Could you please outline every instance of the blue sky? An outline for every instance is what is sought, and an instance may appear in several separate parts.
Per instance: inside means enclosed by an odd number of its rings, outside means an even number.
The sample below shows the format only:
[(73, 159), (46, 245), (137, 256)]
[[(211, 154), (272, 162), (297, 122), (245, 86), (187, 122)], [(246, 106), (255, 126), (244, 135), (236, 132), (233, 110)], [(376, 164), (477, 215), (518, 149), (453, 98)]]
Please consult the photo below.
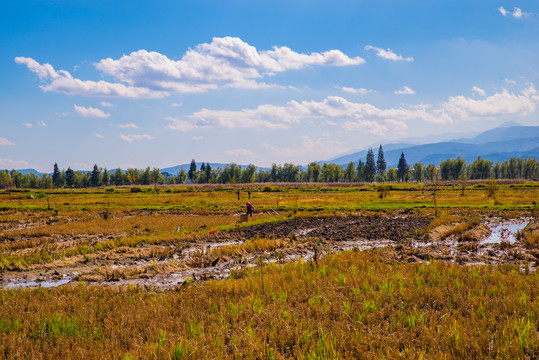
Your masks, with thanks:
[(480, 132), (512, 119), (526, 125), (539, 125), (539, 91), (539, 2), (478, 0), (424, 1), (204, 1), (21, 1), (4, 3), (0, 18), (0, 168), (50, 170), (56, 161), (61, 168), (90, 169), (95, 163), (102, 167), (167, 167), (191, 161), (253, 163), (260, 166), (288, 162), (304, 164), (375, 144), (448, 133)]

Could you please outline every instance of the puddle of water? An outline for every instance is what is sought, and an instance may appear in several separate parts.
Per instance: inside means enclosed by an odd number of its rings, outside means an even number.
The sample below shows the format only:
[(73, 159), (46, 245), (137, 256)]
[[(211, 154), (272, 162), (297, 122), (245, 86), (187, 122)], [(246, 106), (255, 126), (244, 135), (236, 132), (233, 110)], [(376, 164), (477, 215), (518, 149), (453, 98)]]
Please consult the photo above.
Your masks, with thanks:
[(57, 281), (41, 281), (43, 282), (34, 281), (15, 283), (11, 283), (13, 282), (8, 283), (8, 288), (30, 287), (37, 287), (42, 286), (40, 287), (48, 288), (55, 287), (67, 284), (68, 283), (73, 279), (70, 278), (64, 278), (64, 279)]
[(516, 243), (516, 234), (520, 231), (525, 228), (528, 223), (528, 219), (519, 221), (509, 222), (498, 224), (494, 226), (489, 226), (491, 231), (491, 235), (487, 238), (480, 242), (483, 244), (501, 243), (502, 241), (512, 243)]
[(310, 228), (308, 229), (304, 229), (300, 230), (294, 234), (296, 235), (294, 236), (304, 236), (311, 232), (315, 230), (317, 228)]
[(183, 256), (185, 254), (184, 258), (190, 258), (192, 253), (199, 251), (202, 251), (204, 255), (209, 254), (210, 254), (213, 249), (226, 246), (233, 245), (239, 245), (244, 243), (244, 241), (226, 241), (228, 242), (212, 243), (195, 247), (191, 248), (185, 249), (181, 252)]

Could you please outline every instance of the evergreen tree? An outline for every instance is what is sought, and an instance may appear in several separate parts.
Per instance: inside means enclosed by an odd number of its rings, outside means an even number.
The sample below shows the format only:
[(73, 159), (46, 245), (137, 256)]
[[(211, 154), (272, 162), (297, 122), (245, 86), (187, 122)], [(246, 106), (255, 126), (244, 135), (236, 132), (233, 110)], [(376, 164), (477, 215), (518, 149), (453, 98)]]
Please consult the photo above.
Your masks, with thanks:
[(383, 177), (385, 174), (387, 166), (384, 156), (382, 145), (380, 145), (378, 152), (378, 158), (376, 163), (376, 167), (379, 175)]
[(206, 163), (206, 170), (205, 168), (206, 176), (207, 180), (210, 181), (211, 179), (211, 171), (212, 169), (209, 163)]
[(95, 164), (91, 173), (90, 180), (91, 186), (96, 187), (100, 185), (101, 175), (100, 171), (97, 165)]
[(191, 182), (193, 182), (196, 172), (196, 163), (194, 159), (192, 159), (188, 173), (188, 177)]
[(398, 163), (397, 172), (398, 179), (401, 181), (405, 181), (408, 171), (408, 165), (403, 152), (401, 152), (401, 155)]
[(365, 181), (365, 175), (364, 173), (365, 169), (365, 165), (362, 160), (360, 160), (358, 161), (357, 172), (357, 178), (359, 182), (361, 182)]
[(74, 179), (75, 173), (69, 166), (65, 173), (66, 186), (69, 188), (73, 187), (74, 183)]
[(372, 148), (370, 148), (367, 153), (366, 160), (366, 162), (364, 172), (365, 181), (369, 182), (373, 182), (375, 178), (376, 170), (376, 166), (374, 158), (374, 154)]
[(52, 181), (54, 186), (57, 188), (60, 186), (61, 176), (60, 170), (59, 169), (57, 163), (55, 163), (53, 169)]

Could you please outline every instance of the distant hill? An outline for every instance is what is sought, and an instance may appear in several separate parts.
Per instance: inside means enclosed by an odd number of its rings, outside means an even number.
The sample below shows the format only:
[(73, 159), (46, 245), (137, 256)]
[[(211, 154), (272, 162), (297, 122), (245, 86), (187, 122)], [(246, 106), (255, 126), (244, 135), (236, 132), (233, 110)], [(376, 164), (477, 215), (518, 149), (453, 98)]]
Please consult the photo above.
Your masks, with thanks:
[(501, 127), (486, 131), (478, 135), (471, 139), (454, 140), (463, 143), (482, 144), (503, 141), (518, 139), (539, 138), (539, 126), (515, 126), (513, 127)]
[[(160, 172), (163, 173), (167, 172), (171, 175), (175, 175), (182, 169), (186, 171), (187, 172), (188, 171), (190, 167), (190, 163), (185, 164), (177, 165), (176, 166), (165, 168), (160, 169)], [(227, 163), (209, 163), (212, 169), (222, 168), (223, 169), (228, 165), (230, 164)], [(202, 162), (196, 162), (197, 170), (200, 170), (200, 166), (202, 165)], [(243, 169), (244, 169), (249, 165), (241, 165), (237, 164)], [(267, 168), (257, 167), (256, 167), (258, 171), (260, 169), (267, 170)]]
[(23, 174), (35, 174), (39, 176), (41, 176), (42, 173), (41, 173), (34, 169), (21, 169), (17, 171)]
[[(383, 145), (385, 159), (389, 168), (397, 165), (401, 152), (405, 155), (407, 162), (411, 164), (417, 162), (438, 164), (442, 161), (459, 156), (468, 162), (472, 162), (479, 157), (492, 161), (505, 161), (512, 157), (538, 157), (539, 139), (539, 126), (505, 126), (486, 131), (470, 139), (458, 139), (450, 141), (419, 145), (396, 147), (392, 144)], [(365, 162), (367, 150), (354, 153), (335, 158), (328, 162), (345, 165), (351, 161), (356, 162), (360, 159)], [(372, 150), (377, 154), (377, 147)]]

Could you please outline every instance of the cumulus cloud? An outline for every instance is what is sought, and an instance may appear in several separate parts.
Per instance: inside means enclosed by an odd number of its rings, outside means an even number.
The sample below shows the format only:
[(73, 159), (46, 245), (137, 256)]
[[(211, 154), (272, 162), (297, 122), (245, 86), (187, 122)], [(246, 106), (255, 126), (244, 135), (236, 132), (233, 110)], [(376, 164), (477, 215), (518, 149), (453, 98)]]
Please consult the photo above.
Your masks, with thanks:
[(383, 59), (395, 61), (403, 61), (410, 62), (414, 60), (413, 57), (403, 57), (402, 55), (398, 55), (389, 49), (384, 49), (376, 47), (369, 45), (368, 45), (364, 47), (366, 51), (372, 50), (376, 52), (376, 56), (381, 58)]
[(321, 101), (291, 101), (284, 106), (279, 106), (266, 104), (253, 109), (244, 109), (236, 111), (203, 109), (190, 115), (184, 119), (168, 117), (169, 123), (168, 128), (180, 131), (188, 131), (203, 128), (249, 128), (286, 129), (292, 125), (308, 119), (321, 119), (337, 126), (341, 126), (348, 130), (356, 130), (374, 134), (380, 134), (388, 130), (402, 131), (407, 129), (406, 120), (417, 119), (435, 122), (443, 122), (438, 117), (444, 118), (446, 114), (435, 114), (422, 107), (415, 108), (411, 107), (407, 108), (403, 107), (397, 108), (381, 109), (367, 103), (359, 103), (351, 102), (341, 97), (331, 96)]
[(341, 87), (337, 86), (335, 87), (345, 92), (349, 93), (365, 95), (371, 93), (376, 93), (377, 91), (375, 90), (363, 88), (342, 87)]
[(43, 90), (90, 96), (109, 96), (139, 98), (139, 97), (156, 98), (167, 96), (172, 92), (187, 93), (200, 93), (224, 87), (249, 88), (264, 88), (276, 86), (259, 81), (263, 78), (290, 70), (297, 70), (310, 66), (349, 66), (362, 64), (365, 60), (360, 57), (350, 57), (338, 50), (329, 50), (324, 52), (298, 53), (285, 46), (275, 46), (270, 50), (259, 50), (237, 37), (214, 37), (211, 43), (203, 43), (187, 51), (180, 60), (174, 60), (160, 53), (142, 49), (116, 59), (108, 58), (100, 60), (95, 66), (101, 72), (116, 79), (117, 83), (75, 79), (69, 72), (62, 70), (57, 71), (49, 64), (41, 64), (31, 58), (19, 57), (14, 58), (16, 63), (25, 65), (43, 81), (49, 81), (47, 85), (42, 86)]
[(12, 146), (16, 144), (10, 141), (6, 138), (0, 137), (0, 146)]
[(480, 100), (460, 96), (450, 97), (448, 101), (442, 105), (442, 110), (450, 113), (456, 118), (460, 120), (471, 120), (485, 118), (494, 118), (498, 116), (510, 115), (517, 116), (525, 116), (535, 111), (536, 107), (539, 102), (539, 96), (534, 86), (530, 85), (518, 94), (511, 93), (506, 89)]
[(395, 94), (402, 95), (411, 95), (415, 94), (415, 91), (409, 87), (408, 86), (404, 86), (400, 88), (402, 89), (396, 90), (394, 92)]
[(498, 9), (498, 10), (503, 16), (507, 16), (507, 15), (511, 16), (516, 19), (521, 19), (527, 17), (531, 15), (530, 13), (523, 12), (520, 8), (516, 7), (513, 8), (513, 12), (507, 10), (502, 6), (501, 5)]
[[(479, 118), (491, 118), (508, 115), (521, 116), (527, 115), (534, 111), (539, 101), (539, 97), (534, 87), (530, 85), (519, 94), (511, 93), (506, 90), (478, 100), (461, 96), (450, 97), (447, 101), (436, 106), (425, 104), (412, 105), (382, 109), (368, 103), (356, 103), (337, 96), (331, 96), (321, 101), (291, 101), (283, 106), (267, 104), (251, 109), (243, 109), (235, 111), (227, 110), (215, 110), (203, 109), (184, 118), (167, 117), (169, 129), (185, 132), (198, 129), (219, 128), (256, 128), (277, 130), (286, 129), (305, 120), (323, 120), (326, 125), (341, 127), (349, 131), (359, 131), (379, 135), (392, 131), (403, 132), (408, 128), (406, 122), (412, 120), (418, 120), (434, 123), (447, 123), (473, 120)], [(402, 93), (410, 93), (411, 89), (405, 87)]]
[(110, 116), (110, 114), (104, 112), (103, 110), (95, 108), (89, 107), (84, 107), (76, 105), (74, 105), (74, 110), (79, 114), (84, 117), (93, 118), (106, 118)]
[(134, 134), (128, 135), (120, 134), (120, 139), (130, 143), (134, 141), (148, 140), (152, 140), (155, 138), (154, 137), (147, 134), (140, 134), (142, 135)]
[(118, 127), (121, 128), (132, 128), (137, 129), (140, 127), (133, 123), (128, 123), (126, 124), (119, 124)]
[(82, 80), (75, 78), (68, 72), (64, 70), (55, 71), (51, 64), (41, 64), (31, 58), (20, 57), (16, 57), (15, 62), (19, 64), (25, 65), (43, 81), (47, 81), (48, 85), (39, 85), (43, 91), (49, 91), (58, 92), (70, 95), (81, 95), (86, 96), (109, 97), (140, 98), (142, 97), (151, 98), (160, 98), (169, 94), (167, 92), (159, 91), (155, 91), (145, 88), (140, 88), (126, 85), (119, 83), (112, 83), (101, 80), (100, 81)]
[(471, 89), (474, 94), (481, 96), (485, 96), (486, 94), (484, 90), (476, 86), (473, 86), (472, 89)]

